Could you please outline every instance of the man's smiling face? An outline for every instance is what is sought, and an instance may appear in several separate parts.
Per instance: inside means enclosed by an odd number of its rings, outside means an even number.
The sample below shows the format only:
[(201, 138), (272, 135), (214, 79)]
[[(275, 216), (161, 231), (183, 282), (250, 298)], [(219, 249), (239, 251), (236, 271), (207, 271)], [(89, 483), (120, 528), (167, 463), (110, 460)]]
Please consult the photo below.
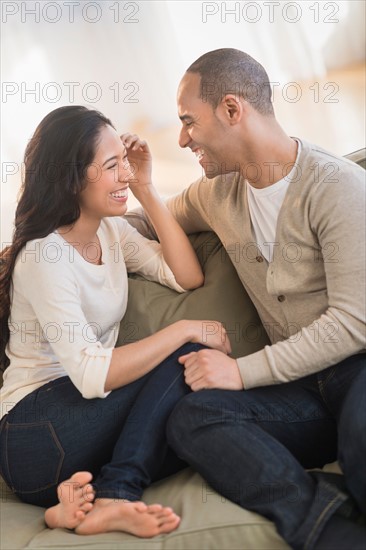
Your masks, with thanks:
[(230, 151), (229, 138), (230, 125), (226, 124), (224, 114), (220, 112), (221, 104), (214, 110), (212, 105), (204, 98), (200, 98), (200, 82), (201, 78), (199, 74), (187, 72), (184, 76), (179, 86), (177, 100), (179, 117), (182, 122), (182, 127), (179, 138), (179, 146), (183, 147), (189, 147), (196, 156), (207, 177), (212, 178), (220, 174), (227, 173), (235, 170), (235, 165), (229, 161)]

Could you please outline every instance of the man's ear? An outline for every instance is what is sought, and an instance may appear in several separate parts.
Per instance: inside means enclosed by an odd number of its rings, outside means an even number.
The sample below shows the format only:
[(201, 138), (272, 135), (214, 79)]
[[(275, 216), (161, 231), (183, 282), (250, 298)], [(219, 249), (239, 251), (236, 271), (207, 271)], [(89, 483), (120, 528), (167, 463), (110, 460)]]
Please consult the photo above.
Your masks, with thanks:
[(222, 112), (227, 120), (231, 125), (237, 124), (241, 119), (243, 115), (244, 107), (243, 103), (243, 99), (238, 96), (234, 94), (227, 94), (222, 98), (221, 103)]

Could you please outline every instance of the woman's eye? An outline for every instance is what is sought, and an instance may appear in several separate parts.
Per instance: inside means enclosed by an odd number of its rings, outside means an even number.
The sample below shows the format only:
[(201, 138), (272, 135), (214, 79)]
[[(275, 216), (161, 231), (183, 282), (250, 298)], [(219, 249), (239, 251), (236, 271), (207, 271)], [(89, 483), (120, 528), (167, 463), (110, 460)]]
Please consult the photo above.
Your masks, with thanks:
[(116, 168), (117, 164), (117, 163), (114, 164), (108, 167), (108, 169), (112, 169)]

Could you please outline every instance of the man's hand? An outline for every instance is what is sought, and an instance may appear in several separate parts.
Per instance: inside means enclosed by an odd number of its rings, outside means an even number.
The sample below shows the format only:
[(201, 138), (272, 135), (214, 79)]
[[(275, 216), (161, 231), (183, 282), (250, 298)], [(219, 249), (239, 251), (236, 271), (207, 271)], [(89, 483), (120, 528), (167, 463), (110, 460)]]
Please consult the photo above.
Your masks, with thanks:
[(178, 358), (179, 362), (184, 365), (185, 371), (185, 382), (191, 387), (192, 391), (197, 391), (203, 389), (211, 389), (216, 388), (220, 389), (243, 390), (244, 388), (237, 363), (235, 359), (229, 357), (220, 351), (211, 349), (204, 349), (197, 352), (192, 352)]

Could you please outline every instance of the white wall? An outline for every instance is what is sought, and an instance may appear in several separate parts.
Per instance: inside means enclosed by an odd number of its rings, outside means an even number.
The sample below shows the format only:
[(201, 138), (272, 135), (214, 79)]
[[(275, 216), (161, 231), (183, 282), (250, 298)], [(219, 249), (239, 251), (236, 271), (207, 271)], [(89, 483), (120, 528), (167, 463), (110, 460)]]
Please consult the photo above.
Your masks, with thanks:
[(1, 1), (2, 61), (2, 133), (1, 246), (11, 239), (12, 222), (20, 180), (20, 167), (26, 143), (42, 117), (58, 106), (72, 103), (93, 106), (111, 118), (118, 129), (124, 131), (139, 124), (157, 131), (168, 127), (177, 121), (175, 98), (177, 85), (186, 67), (203, 52), (220, 47), (234, 47), (245, 50), (265, 65), (272, 81), (284, 83), (299, 79), (324, 77), (328, 66), (351, 63), (364, 59), (365, 31), (362, 25), (365, 7), (364, 0), (328, 2), (266, 2), (262, 0), (254, 2), (143, 1), (37, 1)]

